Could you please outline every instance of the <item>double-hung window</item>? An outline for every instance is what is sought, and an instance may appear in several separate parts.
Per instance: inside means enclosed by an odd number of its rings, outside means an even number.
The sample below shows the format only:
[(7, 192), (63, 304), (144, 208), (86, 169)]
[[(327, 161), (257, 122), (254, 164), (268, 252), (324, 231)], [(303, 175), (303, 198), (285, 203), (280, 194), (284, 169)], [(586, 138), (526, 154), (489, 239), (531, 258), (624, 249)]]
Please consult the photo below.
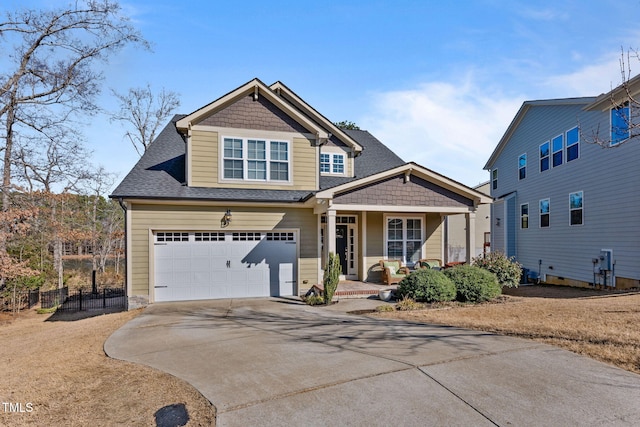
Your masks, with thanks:
[(550, 153), (550, 142), (548, 141), (540, 145), (540, 150), (539, 154), (540, 162), (540, 172), (542, 172), (548, 170), (550, 165), (550, 161), (549, 157)]
[(283, 141), (274, 141), (265, 139), (235, 138), (224, 137), (223, 142), (223, 158), (222, 163), (224, 179), (260, 181), (289, 181), (290, 167), (289, 142)]
[(521, 216), (521, 228), (524, 229), (528, 229), (529, 221), (529, 204), (527, 203), (528, 204), (523, 204), (520, 206)]
[(321, 173), (336, 174), (344, 174), (345, 170), (345, 154), (339, 154), (321, 153), (320, 156), (320, 169)]
[(386, 251), (387, 259), (395, 259), (400, 260), (406, 264), (413, 264), (419, 261), (422, 257), (423, 230), (422, 225), (423, 222), (421, 218), (388, 217), (386, 223), (386, 235), (387, 239)]
[(569, 197), (570, 197), (570, 225), (583, 225), (583, 191), (578, 191), (580, 192), (571, 193)]
[(498, 188), (498, 169), (493, 169), (492, 172), (492, 189), (495, 190)]
[(564, 143), (564, 139), (562, 134), (552, 139), (552, 161), (553, 167), (556, 167), (562, 165), (563, 161)]
[(579, 156), (579, 134), (578, 127), (574, 127), (566, 132), (566, 161), (569, 162), (578, 158)]
[(525, 179), (526, 177), (527, 156), (525, 152), (524, 154), (520, 155), (518, 159), (518, 164), (519, 180)]
[(541, 228), (545, 228), (550, 226), (550, 198), (540, 200), (539, 211), (539, 219)]
[(630, 137), (630, 110), (629, 103), (627, 102), (622, 105), (611, 109), (611, 140), (610, 145), (616, 145)]

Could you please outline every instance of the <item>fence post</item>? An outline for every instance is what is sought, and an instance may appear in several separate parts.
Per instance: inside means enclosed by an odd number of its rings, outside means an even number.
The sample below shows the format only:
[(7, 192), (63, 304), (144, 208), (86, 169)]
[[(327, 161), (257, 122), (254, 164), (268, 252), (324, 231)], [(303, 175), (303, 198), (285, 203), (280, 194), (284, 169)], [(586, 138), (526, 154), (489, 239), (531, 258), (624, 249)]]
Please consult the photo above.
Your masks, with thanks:
[(106, 308), (106, 288), (103, 288), (103, 308)]
[(80, 289), (79, 292), (79, 311), (82, 311), (82, 289)]

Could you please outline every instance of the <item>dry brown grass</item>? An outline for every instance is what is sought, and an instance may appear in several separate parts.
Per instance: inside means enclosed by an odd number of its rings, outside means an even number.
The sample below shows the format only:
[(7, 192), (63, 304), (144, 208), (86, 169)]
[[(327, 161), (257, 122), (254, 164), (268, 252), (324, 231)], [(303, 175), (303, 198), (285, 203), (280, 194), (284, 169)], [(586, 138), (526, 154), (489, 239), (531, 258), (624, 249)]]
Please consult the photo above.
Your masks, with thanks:
[(9, 426), (31, 425), (108, 426), (116, 425), (139, 426), (155, 425), (154, 412), (165, 406), (178, 403), (185, 403), (190, 419), (189, 426), (209, 426), (215, 424), (215, 410), (207, 400), (192, 387), (183, 381), (154, 369), (108, 358), (104, 355), (103, 344), (109, 335), (139, 313), (135, 312), (112, 313), (89, 318), (72, 320), (49, 315), (38, 315), (33, 310), (21, 314), (17, 319), (6, 316), (0, 318), (0, 402), (32, 404), (33, 412), (19, 413), (5, 411), (0, 403), (0, 425)]
[(615, 293), (595, 290), (554, 286), (529, 286), (505, 291), (506, 295), (493, 302), (477, 305), (448, 304), (416, 311), (383, 313), (379, 316), (462, 327), (531, 339), (561, 347), (640, 374), (640, 292)]

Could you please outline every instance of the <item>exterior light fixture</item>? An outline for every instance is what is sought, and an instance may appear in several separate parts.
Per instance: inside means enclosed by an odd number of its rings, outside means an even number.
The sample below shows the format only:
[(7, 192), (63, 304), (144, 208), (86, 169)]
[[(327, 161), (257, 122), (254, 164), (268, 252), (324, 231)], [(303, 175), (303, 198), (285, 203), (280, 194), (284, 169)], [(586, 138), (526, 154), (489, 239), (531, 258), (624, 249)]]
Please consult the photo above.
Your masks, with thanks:
[(226, 227), (230, 224), (232, 219), (232, 215), (230, 209), (227, 209), (227, 210), (222, 219), (221, 220), (221, 225), (222, 227)]

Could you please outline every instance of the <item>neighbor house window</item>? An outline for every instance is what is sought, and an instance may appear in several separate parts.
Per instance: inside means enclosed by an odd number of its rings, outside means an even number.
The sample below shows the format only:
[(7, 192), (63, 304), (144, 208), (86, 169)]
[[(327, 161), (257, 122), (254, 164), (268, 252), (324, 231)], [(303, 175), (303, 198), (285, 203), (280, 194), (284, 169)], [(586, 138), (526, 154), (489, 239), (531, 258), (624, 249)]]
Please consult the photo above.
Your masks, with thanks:
[(345, 154), (330, 154), (324, 153), (320, 155), (320, 169), (321, 173), (344, 174), (345, 170)]
[(611, 109), (611, 145), (615, 145), (629, 138), (630, 134), (629, 123), (630, 125), (630, 112), (629, 103), (627, 102), (622, 105)]
[(542, 172), (548, 170), (550, 165), (549, 157), (550, 151), (550, 145), (549, 141), (546, 142), (540, 145), (540, 152), (539, 156), (540, 160), (540, 172)]
[(521, 228), (523, 229), (527, 229), (529, 224), (529, 205), (527, 204), (522, 204), (521, 207)]
[(492, 189), (495, 190), (498, 188), (498, 169), (493, 169), (492, 172)]
[(559, 166), (563, 163), (564, 141), (563, 135), (560, 135), (552, 139), (552, 161), (553, 167)]
[(540, 200), (540, 227), (549, 227), (550, 225), (550, 199), (542, 199), (544, 200)]
[(583, 191), (578, 192), (572, 193), (570, 195), (570, 225), (583, 225)]
[(566, 132), (566, 161), (569, 162), (578, 158), (579, 156), (579, 134), (578, 127), (574, 127)]
[(289, 181), (290, 157), (289, 153), (290, 145), (287, 141), (271, 141), (263, 139), (223, 138), (223, 178), (230, 179), (260, 181)]
[(387, 259), (395, 259), (403, 261), (405, 263), (412, 264), (418, 262), (422, 257), (422, 244), (423, 240), (422, 219), (418, 218), (405, 218), (389, 217), (386, 222), (387, 228), (386, 237), (387, 235), (387, 246), (386, 251)]
[(526, 178), (526, 170), (527, 158), (526, 153), (519, 156), (518, 163), (519, 179), (521, 180)]

